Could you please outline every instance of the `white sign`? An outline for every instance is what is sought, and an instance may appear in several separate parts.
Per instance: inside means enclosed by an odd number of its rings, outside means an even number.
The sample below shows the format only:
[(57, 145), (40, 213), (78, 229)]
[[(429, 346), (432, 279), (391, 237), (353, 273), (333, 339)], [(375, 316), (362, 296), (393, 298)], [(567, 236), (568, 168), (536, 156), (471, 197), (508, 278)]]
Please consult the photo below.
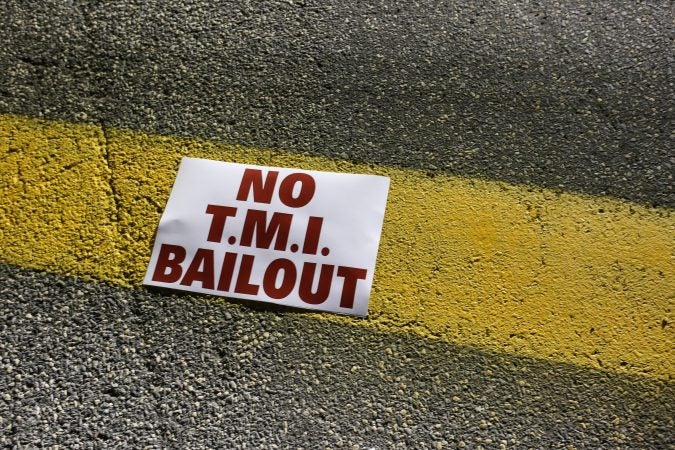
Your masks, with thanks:
[(289, 306), (366, 316), (389, 185), (387, 177), (255, 166), (183, 157), (169, 200), (160, 221), (144, 284), (221, 296), (268, 302)]

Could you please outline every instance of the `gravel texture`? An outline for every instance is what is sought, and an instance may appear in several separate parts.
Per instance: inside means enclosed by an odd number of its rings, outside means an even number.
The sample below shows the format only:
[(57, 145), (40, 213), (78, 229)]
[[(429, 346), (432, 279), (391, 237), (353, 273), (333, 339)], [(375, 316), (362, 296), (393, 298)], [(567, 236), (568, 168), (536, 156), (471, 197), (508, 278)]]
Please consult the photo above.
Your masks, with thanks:
[[(85, 2), (81, 1), (27, 2), (8, 0), (0, 3), (0, 112), (59, 119), (325, 155), (336, 158), (536, 185), (591, 194), (604, 194), (653, 205), (675, 207), (673, 187), (673, 2), (543, 0), (535, 6), (524, 2), (349, 2), (289, 0), (276, 2), (148, 1)], [(493, 353), (397, 334), (378, 334), (359, 327), (331, 324), (297, 313), (221, 300), (81, 281), (4, 265), (0, 270), (0, 445), (9, 448), (342, 448), (353, 449), (420, 448), (674, 448), (675, 384), (610, 374), (574, 366)]]
[(3, 31), (0, 35), (0, 111), (43, 117), (92, 122), (176, 135), (222, 139), (234, 143), (286, 149), (374, 163), (526, 183), (567, 190), (615, 196), (654, 205), (675, 207), (673, 140), (673, 10), (672, 1), (544, 1), (534, 4), (504, 0), (480, 2), (375, 2), (290, 0), (270, 2), (220, 2), (206, 1), (26, 2), (7, 0), (0, 7)]
[(64, 448), (345, 448), (349, 449), (536, 448), (671, 448), (675, 443), (673, 427), (674, 384), (607, 374), (573, 366), (495, 354), (401, 335), (372, 333), (359, 327), (331, 324), (285, 310), (269, 311), (211, 298), (129, 289), (5, 266), (0, 266), (0, 430), (0, 444), (10, 449), (60, 446)]

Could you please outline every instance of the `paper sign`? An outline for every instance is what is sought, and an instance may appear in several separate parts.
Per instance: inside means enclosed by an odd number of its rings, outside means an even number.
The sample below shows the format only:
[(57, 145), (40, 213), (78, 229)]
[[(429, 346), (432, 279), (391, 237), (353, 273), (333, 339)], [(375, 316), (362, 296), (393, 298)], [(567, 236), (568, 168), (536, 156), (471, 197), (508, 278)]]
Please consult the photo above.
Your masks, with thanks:
[(152, 254), (143, 284), (338, 313), (366, 316), (372, 284), (389, 183), (386, 177), (246, 165), (192, 158), (183, 158), (165, 210), (160, 220)]

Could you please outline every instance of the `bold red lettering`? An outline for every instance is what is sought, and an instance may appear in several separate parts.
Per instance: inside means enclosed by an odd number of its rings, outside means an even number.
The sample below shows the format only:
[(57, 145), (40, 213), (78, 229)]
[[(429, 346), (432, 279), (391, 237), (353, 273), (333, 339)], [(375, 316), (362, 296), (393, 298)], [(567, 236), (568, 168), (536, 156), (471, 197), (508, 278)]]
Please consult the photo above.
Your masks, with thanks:
[[(294, 263), (290, 260), (281, 258), (275, 260), (270, 263), (265, 272), (263, 280), (263, 287), (266, 294), (270, 297), (276, 299), (281, 299), (287, 297), (294, 288), (297, 277), (297, 271)], [(280, 271), (284, 271), (280, 286), (276, 288), (276, 282)]]
[(248, 210), (244, 222), (240, 244), (243, 246), (252, 246), (253, 236), (255, 232), (256, 246), (258, 248), (269, 249), (273, 238), (275, 241), (274, 249), (284, 251), (286, 249), (292, 218), (292, 214), (281, 213), (277, 212), (273, 213), (269, 224), (267, 224), (267, 212), (262, 210)]
[(323, 303), (327, 299), (330, 292), (333, 277), (334, 265), (323, 264), (321, 268), (316, 292), (312, 292), (312, 288), (315, 280), (317, 263), (305, 262), (303, 268), (299, 286), (299, 295), (302, 301), (309, 304), (315, 305)]
[[(309, 174), (303, 173), (292, 173), (282, 180), (279, 191), (279, 195), (281, 202), (287, 206), (296, 208), (304, 206), (312, 199), (316, 189), (315, 181)], [(301, 183), (297, 197), (293, 196), (294, 188), (297, 182)]]
[(160, 250), (154, 272), (152, 278), (153, 281), (168, 283), (174, 283), (179, 280), (182, 274), (182, 268), (180, 265), (186, 257), (186, 251), (182, 246), (166, 244), (162, 244)]
[(214, 250), (198, 248), (194, 257), (187, 270), (180, 284), (187, 286), (191, 286), (194, 281), (201, 281), (203, 289), (214, 289)]
[(323, 221), (323, 218), (319, 217), (310, 216), (308, 222), (303, 246), (303, 250), (302, 250), (304, 254), (311, 254), (316, 255)]
[(365, 269), (356, 268), (340, 266), (337, 271), (337, 276), (344, 277), (344, 280), (340, 306), (344, 308), (352, 308), (353, 306), (356, 286), (358, 280), (366, 278), (367, 270)]
[(207, 214), (212, 214), (213, 216), (211, 223), (207, 240), (211, 242), (221, 242), (223, 236), (225, 224), (228, 217), (234, 217), (238, 208), (208, 204), (206, 211)]
[(257, 295), (260, 286), (250, 283), (250, 278), (254, 260), (254, 255), (242, 255), (242, 260), (234, 291), (237, 293), (253, 295)]
[(266, 176), (263, 183), (262, 169), (246, 169), (244, 172), (238, 193), (236, 199), (240, 201), (245, 201), (248, 199), (250, 191), (253, 190), (253, 202), (270, 204), (278, 175), (278, 171), (269, 171)]
[(237, 257), (237, 253), (226, 252), (225, 256), (224, 256), (222, 269), (220, 275), (217, 289), (225, 292), (229, 291)]

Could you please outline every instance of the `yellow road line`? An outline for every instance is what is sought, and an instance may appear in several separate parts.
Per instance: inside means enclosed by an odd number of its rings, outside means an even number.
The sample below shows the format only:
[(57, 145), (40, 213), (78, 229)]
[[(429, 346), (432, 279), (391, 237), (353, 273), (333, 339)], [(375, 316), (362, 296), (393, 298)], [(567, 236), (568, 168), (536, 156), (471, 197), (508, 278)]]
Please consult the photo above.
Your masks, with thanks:
[[(110, 174), (104, 159), (104, 138), (99, 127), (74, 125), (57, 122), (44, 122), (0, 115), (0, 254), (3, 261), (22, 265), (120, 281), (119, 266), (114, 247), (119, 240), (114, 228), (114, 205), (110, 193)], [(103, 270), (107, 276), (100, 276)]]
[(335, 171), (383, 174), (392, 179), (368, 320), (324, 315), (315, 316), (389, 332), (403, 332), (499, 351), (562, 361), (614, 371), (672, 380), (675, 373), (674, 331), (671, 318), (675, 298), (674, 223), (671, 210), (650, 208), (615, 199), (565, 193), (499, 182), (443, 176), (430, 177), (419, 171), (357, 164), (317, 157), (113, 129), (0, 115), (0, 242), (3, 262), (136, 286), (140, 285), (150, 254), (152, 238), (182, 155), (245, 163)]

